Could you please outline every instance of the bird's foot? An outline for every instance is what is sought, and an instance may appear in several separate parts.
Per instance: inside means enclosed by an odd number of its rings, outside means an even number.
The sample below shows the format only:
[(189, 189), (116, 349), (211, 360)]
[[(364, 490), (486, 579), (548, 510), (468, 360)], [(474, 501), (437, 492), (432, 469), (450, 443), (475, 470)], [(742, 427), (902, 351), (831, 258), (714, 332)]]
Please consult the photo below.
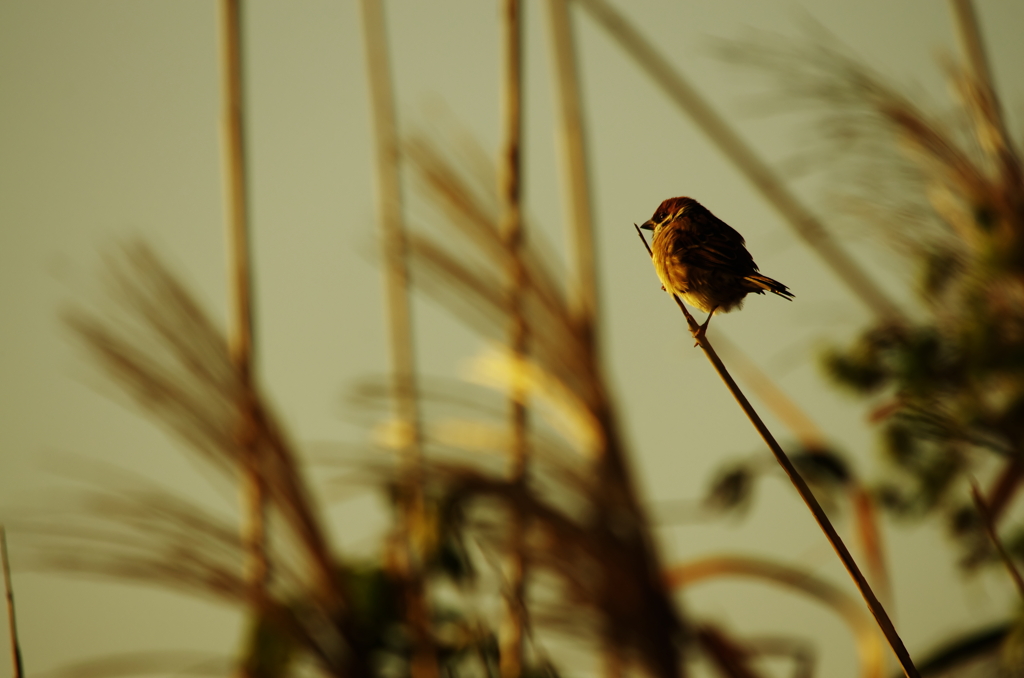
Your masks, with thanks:
[(716, 309), (713, 308), (705, 321), (693, 334), (695, 341), (694, 347), (699, 346), (706, 337), (706, 332), (711, 319)]

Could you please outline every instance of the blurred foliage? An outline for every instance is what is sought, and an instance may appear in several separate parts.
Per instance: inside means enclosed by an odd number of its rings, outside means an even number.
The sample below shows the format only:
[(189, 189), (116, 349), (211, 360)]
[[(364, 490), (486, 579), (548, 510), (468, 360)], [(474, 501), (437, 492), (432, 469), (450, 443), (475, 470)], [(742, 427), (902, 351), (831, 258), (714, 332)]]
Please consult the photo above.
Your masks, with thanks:
[[(823, 357), (825, 373), (836, 383), (868, 402), (888, 468), (885, 479), (869, 490), (874, 503), (904, 519), (941, 518), (958, 545), (961, 565), (968, 570), (981, 566), (1024, 566), (1024, 527), (1009, 509), (1024, 482), (1024, 179), (1019, 141), (1008, 134), (998, 93), (993, 90), (983, 67), (946, 63), (953, 102), (942, 111), (926, 108), (911, 88), (895, 86), (850, 54), (819, 26), (816, 40), (795, 45), (764, 35), (722, 46), (726, 58), (768, 72), (777, 84), (773, 91), (785, 108), (817, 119), (817, 126), (808, 126), (815, 148), (800, 158), (824, 169), (831, 202), (858, 230), (870, 232), (907, 265), (916, 302), (898, 319), (880, 315), (848, 345), (829, 349)], [(1020, 675), (1024, 660), (1024, 634), (1019, 620), (952, 639), (918, 664), (924, 675)], [(837, 490), (862, 485), (838, 453), (796, 452), (799, 470), (834, 510)], [(747, 507), (756, 465), (730, 463), (712, 482), (706, 505), (725, 509)], [(1015, 565), (1001, 562), (982, 514), (987, 514)], [(972, 502), (970, 488), (975, 479), (982, 481), (981, 505)]]
[(951, 63), (946, 67), (954, 102), (940, 113), (924, 108), (910, 88), (897, 87), (847, 53), (829, 35), (795, 48), (770, 38), (729, 46), (728, 56), (769, 71), (778, 82), (777, 92), (789, 105), (819, 119), (814, 131), (819, 164), (828, 171), (833, 203), (862, 230), (871, 231), (908, 263), (917, 302), (902, 318), (878, 320), (849, 345), (831, 350), (823, 357), (826, 373), (837, 383), (871, 402), (885, 457), (893, 470), (875, 493), (881, 504), (896, 515), (919, 518), (942, 513), (961, 546), (965, 566), (996, 561), (967, 492), (972, 477), (986, 480), (985, 502), (998, 523), (1020, 486), (1024, 469), (1024, 185), (1019, 144), (1006, 131), (998, 95), (971, 68)]

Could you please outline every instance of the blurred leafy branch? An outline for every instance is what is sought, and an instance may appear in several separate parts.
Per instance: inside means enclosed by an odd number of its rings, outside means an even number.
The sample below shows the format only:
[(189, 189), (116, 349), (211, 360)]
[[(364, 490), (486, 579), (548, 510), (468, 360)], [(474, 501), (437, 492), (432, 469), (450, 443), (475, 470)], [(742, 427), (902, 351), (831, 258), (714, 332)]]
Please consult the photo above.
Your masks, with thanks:
[[(994, 549), (967, 491), (974, 476), (990, 478), (984, 500), (996, 524), (1003, 518), (1024, 477), (1024, 217), (1024, 188), (1018, 144), (1006, 134), (996, 92), (970, 68), (949, 62), (946, 71), (955, 100), (951, 111), (940, 115), (921, 108), (903, 92), (843, 52), (822, 41), (800, 50), (764, 43), (732, 47), (730, 55), (780, 73), (780, 93), (791, 102), (804, 102), (819, 113), (817, 137), (835, 160), (833, 182), (842, 206), (886, 236), (886, 240), (914, 268), (918, 306), (902, 321), (880, 321), (864, 331), (850, 346), (827, 353), (825, 369), (838, 383), (873, 401), (871, 419), (879, 428), (887, 456), (897, 471), (877, 490), (884, 507), (904, 517), (944, 513), (955, 536), (962, 541), (965, 566), (994, 561)], [(1019, 527), (1012, 529), (1007, 545), (1020, 558)]]

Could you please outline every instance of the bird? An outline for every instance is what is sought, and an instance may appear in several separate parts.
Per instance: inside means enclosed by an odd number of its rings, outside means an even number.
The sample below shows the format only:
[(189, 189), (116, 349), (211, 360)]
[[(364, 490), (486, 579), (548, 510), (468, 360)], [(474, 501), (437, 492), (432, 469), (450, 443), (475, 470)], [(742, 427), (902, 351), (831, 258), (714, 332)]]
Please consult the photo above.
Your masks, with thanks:
[(639, 227), (653, 232), (652, 259), (657, 274), (667, 292), (677, 295), (693, 306), (709, 314), (695, 336), (699, 342), (705, 334), (712, 315), (740, 308), (748, 293), (764, 294), (766, 290), (791, 301), (794, 297), (785, 284), (761, 274), (746, 246), (743, 236), (694, 199), (687, 197), (675, 197), (663, 201), (650, 219)]

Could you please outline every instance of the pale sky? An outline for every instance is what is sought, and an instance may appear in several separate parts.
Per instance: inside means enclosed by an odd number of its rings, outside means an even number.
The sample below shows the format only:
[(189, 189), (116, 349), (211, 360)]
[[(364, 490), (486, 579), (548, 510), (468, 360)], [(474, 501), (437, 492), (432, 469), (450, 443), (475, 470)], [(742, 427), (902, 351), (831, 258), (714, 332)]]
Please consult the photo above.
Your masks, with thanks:
[[(219, 128), (218, 6), (210, 0), (0, 0), (0, 413), (0, 521), (68, 497), (66, 454), (125, 468), (203, 501), (224, 502), (208, 481), (163, 432), (118, 400), (59, 322), (62, 309), (97, 301), (102, 257), (122, 241), (143, 237), (170, 261), (218, 318), (226, 310)], [(743, 234), (762, 272), (789, 284), (797, 300), (753, 297), (740, 312), (717, 317), (711, 327), (739, 345), (826, 431), (867, 478), (881, 472), (874, 436), (864, 422), (864, 405), (828, 386), (816, 363), (822, 348), (852, 338), (872, 317), (704, 136), (578, 7), (575, 11), (600, 262), (606, 357), (642, 486), (651, 504), (698, 497), (721, 463), (766, 450), (693, 343), (638, 245), (632, 224), (649, 218), (661, 199), (692, 195)], [(344, 395), (355, 379), (386, 370), (381, 274), (376, 266), (369, 111), (358, 7), (354, 0), (278, 2), (250, 1), (246, 26), (259, 371), (283, 421), (299, 444), (361, 441), (366, 432), (346, 422)], [(799, 37), (811, 17), (892, 81), (943, 105), (949, 102), (938, 59), (956, 52), (949, 7), (939, 1), (617, 0), (617, 5), (772, 165), (781, 165), (809, 132), (794, 117), (760, 115), (752, 101), (770, 87), (763, 77), (713, 57), (713, 38), (741, 38), (754, 28)], [(220, 604), (153, 589), (35, 573), (15, 531), (10, 540), (23, 651), (29, 675), (114, 652), (167, 649), (234, 653), (240, 625), (237, 612)], [(481, 0), (386, 3), (401, 127), (409, 132), (441, 107), (492, 151), (498, 143), (498, 3)], [(915, 657), (956, 631), (1004, 618), (1017, 602), (999, 571), (961, 584), (940, 528), (886, 525), (885, 540), (897, 596), (891, 614)], [(799, 565), (855, 591), (791, 486), (773, 477), (760, 484), (753, 510), (744, 520), (659, 528), (665, 559), (672, 562), (722, 552), (751, 554)], [(686, 609), (744, 634), (793, 633), (818, 644), (821, 676), (854, 677), (855, 653), (847, 630), (832, 613), (805, 600), (756, 583), (725, 580), (686, 593)], [(545, 7), (527, 0), (525, 201), (532, 222), (559, 248), (562, 242)], [(977, 3), (993, 69), (1016, 132), (1024, 94), (1012, 70), (1024, 62), (1024, 3), (988, 0)], [(419, 359), (425, 373), (452, 376), (480, 344), (430, 301), (417, 299)], [(372, 550), (372, 499), (331, 507), (338, 546), (346, 553)], [(901, 301), (910, 301), (905, 268), (863, 232), (846, 231), (856, 253)], [(798, 196), (828, 218), (814, 178), (792, 181)], [(791, 440), (774, 416), (763, 414), (784, 444)], [(7, 675), (6, 645), (0, 651), (0, 677)]]

